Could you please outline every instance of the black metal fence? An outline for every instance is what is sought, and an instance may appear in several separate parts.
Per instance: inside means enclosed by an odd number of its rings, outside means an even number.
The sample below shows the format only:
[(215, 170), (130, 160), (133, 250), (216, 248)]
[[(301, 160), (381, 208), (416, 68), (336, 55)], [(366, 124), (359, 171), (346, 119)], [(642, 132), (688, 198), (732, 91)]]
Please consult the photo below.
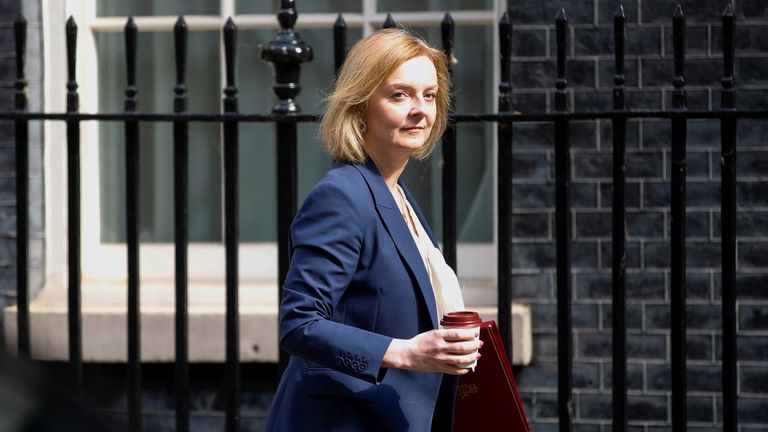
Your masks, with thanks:
[[(69, 360), (73, 374), (82, 387), (82, 333), (80, 295), (80, 124), (84, 121), (121, 121), (125, 125), (126, 213), (128, 277), (128, 411), (130, 430), (142, 430), (139, 283), (139, 244), (138, 229), (139, 127), (146, 122), (173, 122), (174, 151), (175, 267), (176, 276), (175, 365), (177, 431), (189, 431), (189, 396), (187, 288), (188, 208), (188, 126), (190, 122), (219, 122), (223, 128), (226, 277), (226, 430), (234, 431), (239, 429), (238, 288), (238, 204), (237, 171), (239, 124), (246, 122), (274, 122), (277, 131), (278, 263), (281, 286), (289, 264), (288, 229), (297, 207), (297, 123), (317, 121), (318, 116), (301, 114), (294, 100), (299, 91), (300, 64), (312, 58), (312, 49), (292, 30), (297, 17), (293, 1), (284, 0), (277, 17), (281, 27), (272, 43), (262, 51), (262, 59), (274, 63), (276, 104), (270, 114), (240, 114), (234, 73), (236, 26), (230, 18), (223, 27), (226, 73), (222, 114), (187, 113), (187, 90), (185, 80), (188, 29), (182, 16), (174, 26), (176, 79), (173, 114), (138, 113), (136, 77), (137, 27), (131, 18), (124, 27), (127, 81), (123, 113), (79, 113), (76, 74), (77, 25), (71, 17), (66, 26), (68, 72), (66, 113), (26, 112), (24, 65), (26, 21), (20, 16), (15, 24), (16, 54), (15, 111), (0, 113), (0, 120), (15, 122), (16, 161), (18, 308), (18, 352), (21, 357), (30, 357), (28, 274), (29, 241), (28, 188), (28, 121), (33, 120), (65, 121), (67, 130), (69, 306)], [(721, 109), (696, 111), (686, 109), (685, 52), (686, 23), (682, 8), (678, 5), (673, 16), (674, 76), (670, 78), (674, 86), (672, 109), (649, 111), (627, 109), (625, 103), (624, 52), (627, 21), (620, 6), (614, 16), (615, 68), (612, 110), (597, 112), (570, 112), (567, 101), (568, 89), (566, 43), (568, 22), (563, 9), (556, 19), (557, 69), (554, 112), (521, 114), (512, 112), (511, 95), (512, 24), (505, 13), (499, 24), (500, 48), (499, 58), (500, 80), (497, 113), (451, 114), (449, 127), (442, 141), (444, 246), (446, 261), (456, 269), (456, 127), (463, 122), (496, 122), (498, 130), (498, 214), (498, 320), (505, 346), (511, 351), (512, 184), (512, 125), (516, 122), (547, 122), (554, 123), (556, 203), (556, 271), (558, 330), (558, 393), (559, 431), (572, 430), (572, 372), (570, 220), (570, 154), (569, 121), (610, 119), (613, 129), (612, 271), (613, 280), (613, 431), (627, 431), (626, 283), (625, 150), (627, 120), (643, 118), (668, 119), (672, 124), (670, 140), (672, 157), (671, 202), (671, 286), (672, 422), (674, 432), (686, 430), (685, 258), (686, 130), (689, 119), (719, 119), (721, 124), (722, 162), (722, 362), (723, 430), (737, 431), (736, 400), (736, 313), (735, 306), (736, 136), (738, 119), (766, 119), (768, 109), (744, 110), (735, 109), (734, 50), (735, 19), (730, 5), (723, 14), (723, 69)], [(336, 69), (345, 61), (346, 26), (341, 15), (333, 27)], [(444, 54), (452, 56), (454, 23), (447, 13), (441, 25)], [(390, 15), (383, 27), (396, 26)]]

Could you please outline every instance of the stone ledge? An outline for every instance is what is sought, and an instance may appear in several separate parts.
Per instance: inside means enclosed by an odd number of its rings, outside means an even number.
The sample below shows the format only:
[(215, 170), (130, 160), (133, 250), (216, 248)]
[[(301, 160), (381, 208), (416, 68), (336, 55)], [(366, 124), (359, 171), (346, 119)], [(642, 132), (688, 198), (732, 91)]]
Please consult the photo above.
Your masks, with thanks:
[[(87, 362), (108, 363), (125, 362), (127, 357), (126, 288), (125, 283), (85, 282), (82, 287), (83, 360)], [(277, 282), (262, 281), (258, 282), (241, 282), (239, 291), (240, 311), (240, 359), (244, 362), (277, 362)], [(193, 362), (223, 362), (225, 358), (225, 288), (223, 282), (191, 282), (189, 286), (189, 359)], [(141, 353), (143, 362), (172, 362), (174, 358), (174, 286), (172, 281), (162, 282), (143, 281), (141, 287)], [(32, 357), (43, 360), (64, 360), (68, 359), (67, 302), (65, 290), (48, 287), (30, 305), (30, 332)], [(518, 365), (530, 364), (532, 354), (531, 318), (529, 306), (514, 304), (512, 308), (513, 320), (513, 364)], [(14, 305), (4, 309), (4, 325), (6, 345), (11, 351), (16, 349), (17, 310)], [(479, 311), (484, 320), (497, 319), (496, 307), (467, 307)]]

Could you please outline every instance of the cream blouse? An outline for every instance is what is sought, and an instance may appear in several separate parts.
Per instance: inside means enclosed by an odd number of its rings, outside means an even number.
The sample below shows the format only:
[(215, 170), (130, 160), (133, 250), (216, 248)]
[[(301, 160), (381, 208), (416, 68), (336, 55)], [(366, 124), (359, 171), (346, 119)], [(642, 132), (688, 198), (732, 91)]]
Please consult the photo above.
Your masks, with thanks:
[(396, 190), (392, 191), (395, 200), (407, 224), (422, 258), (430, 280), (434, 294), (439, 320), (446, 312), (459, 311), (465, 309), (458, 278), (453, 270), (445, 261), (441, 251), (434, 245), (424, 229), (412, 207), (406, 198), (401, 187), (396, 184)]

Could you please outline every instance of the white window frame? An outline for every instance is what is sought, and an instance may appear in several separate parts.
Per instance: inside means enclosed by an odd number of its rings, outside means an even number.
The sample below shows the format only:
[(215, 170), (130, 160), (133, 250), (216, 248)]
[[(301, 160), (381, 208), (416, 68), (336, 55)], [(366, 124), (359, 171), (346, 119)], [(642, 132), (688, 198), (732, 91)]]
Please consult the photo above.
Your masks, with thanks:
[[(77, 67), (81, 112), (98, 112), (98, 74), (95, 32), (122, 32), (126, 18), (97, 17), (95, 2), (88, 0), (42, 0), (44, 51), (44, 108), (46, 112), (63, 112), (66, 108), (66, 72), (65, 23), (68, 16), (74, 16), (78, 26)], [(123, 281), (127, 278), (126, 263), (126, 249), (124, 244), (101, 244), (100, 237), (98, 138), (98, 122), (81, 122), (81, 157), (82, 277), (84, 281)], [(64, 123), (47, 121), (44, 125), (45, 156), (46, 285), (64, 288), (67, 274), (66, 167), (66, 136)], [(244, 243), (240, 245), (240, 279), (266, 282), (274, 288), (277, 280), (277, 243)], [(482, 281), (481, 285), (496, 284), (495, 265), (488, 265), (496, 262), (496, 239), (494, 243), (458, 244), (459, 273), (463, 281)], [(232, 16), (240, 30), (253, 29), (278, 29), (275, 15), (235, 15), (235, 0), (220, 0), (220, 15), (184, 16), (189, 30), (220, 30), (228, 17)], [(225, 272), (223, 243), (189, 243), (189, 280), (224, 281)], [(142, 280), (172, 281), (174, 277), (173, 243), (145, 244), (140, 247), (140, 270)], [(498, 22), (506, 7), (504, 0), (494, 0), (493, 10), (450, 12), (457, 25), (492, 25), (494, 47), (498, 47)], [(371, 34), (385, 19), (387, 14), (376, 12), (376, 0), (362, 0), (362, 13), (344, 13), (348, 27), (362, 28), (364, 35)], [(393, 14), (397, 22), (408, 25), (440, 25), (444, 12), (404, 12)], [(171, 31), (177, 18), (173, 16), (134, 17), (140, 31)], [(337, 14), (304, 13), (300, 13), (296, 28), (332, 28)], [(498, 88), (499, 75), (496, 53), (493, 60), (493, 88)], [(497, 236), (496, 208), (493, 212), (494, 240)], [(220, 49), (220, 69), (224, 70), (223, 49)], [(497, 194), (495, 181), (493, 191), (495, 207)], [(494, 153), (497, 144), (493, 128)], [(497, 167), (494, 161), (494, 179), (497, 175)]]

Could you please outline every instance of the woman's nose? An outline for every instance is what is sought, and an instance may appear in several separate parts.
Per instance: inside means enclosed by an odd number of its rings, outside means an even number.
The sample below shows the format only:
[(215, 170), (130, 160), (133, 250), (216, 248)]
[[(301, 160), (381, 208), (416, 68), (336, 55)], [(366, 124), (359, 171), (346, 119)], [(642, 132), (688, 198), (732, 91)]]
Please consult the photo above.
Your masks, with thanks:
[(418, 115), (425, 115), (426, 112), (427, 102), (421, 97), (412, 98), (413, 102), (411, 109), (410, 114), (415, 116)]

